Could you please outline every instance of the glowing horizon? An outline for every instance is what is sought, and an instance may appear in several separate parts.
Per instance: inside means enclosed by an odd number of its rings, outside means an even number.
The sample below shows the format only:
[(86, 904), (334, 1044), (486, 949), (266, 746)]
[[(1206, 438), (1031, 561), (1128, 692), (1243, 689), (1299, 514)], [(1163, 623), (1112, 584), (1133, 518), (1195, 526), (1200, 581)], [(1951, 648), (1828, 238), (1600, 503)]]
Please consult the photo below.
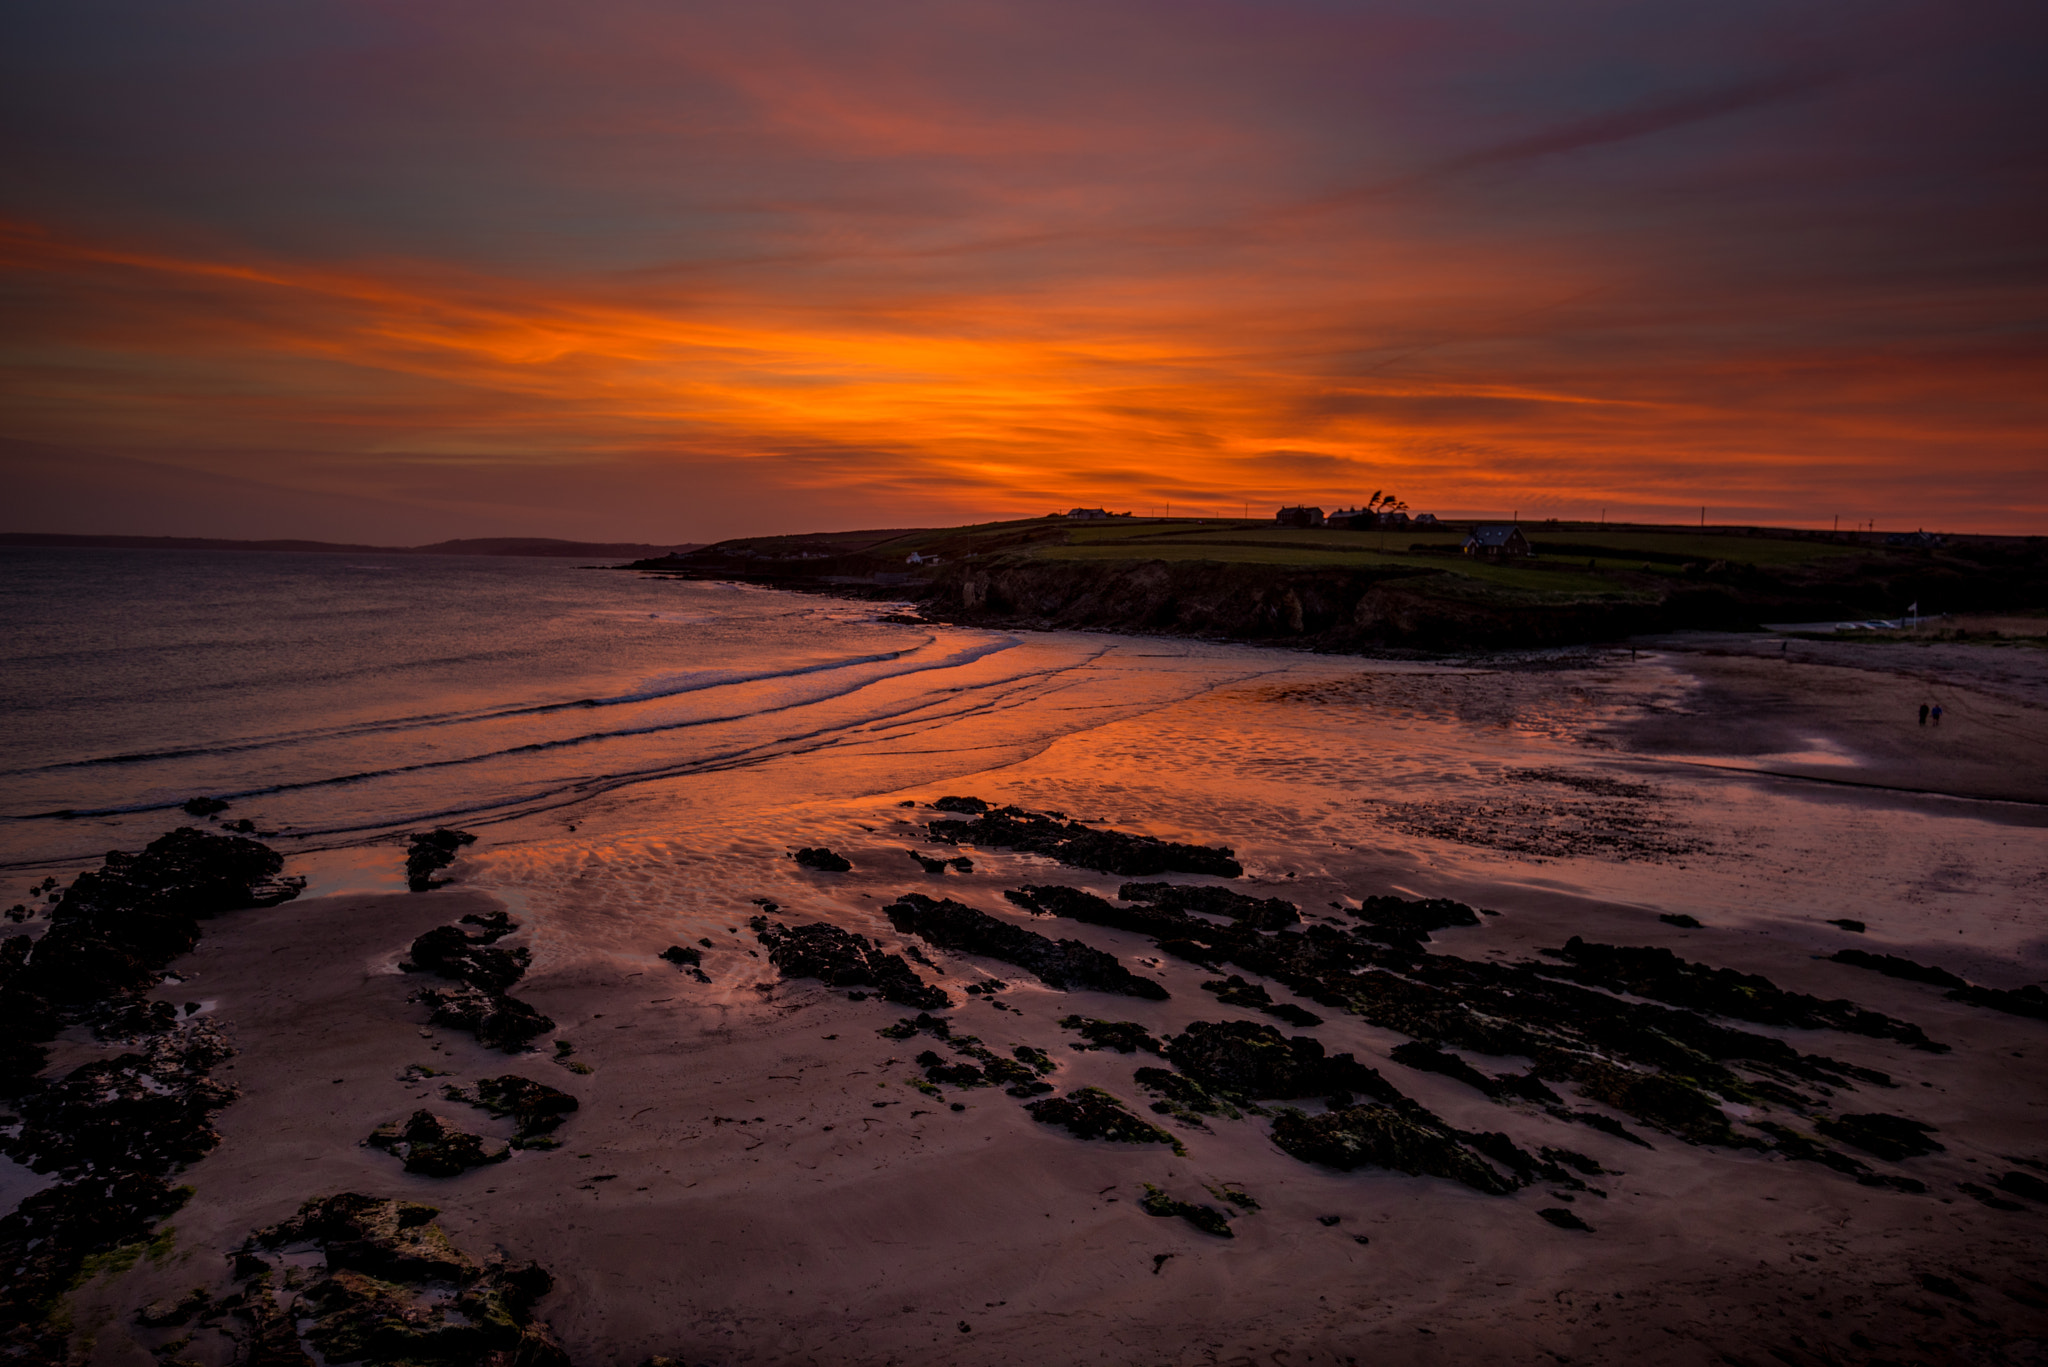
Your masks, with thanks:
[(1548, 27), (1511, 5), (1350, 8), (1302, 4), (694, 9), (622, 4), (563, 28), (544, 7), (313, 5), (287, 15), (202, 4), (180, 18), (113, 3), (130, 33), (48, 15), (13, 45), (9, 192), (0, 193), (0, 276), (11, 302), (1, 451), (25, 500), (15, 529), (403, 541), (481, 534), (672, 542), (807, 528), (982, 521), (1080, 505), (1222, 513), (1395, 489), (1416, 509), (1465, 514), (1731, 521), (2029, 531), (2048, 510), (2041, 221), (2044, 194), (2013, 120), (2037, 20), (1996, 35), (1925, 5), (1865, 9), (1839, 42), (1817, 10), (1807, 31), (1755, 32), (1758, 15), (1628, 20), (1590, 4)]

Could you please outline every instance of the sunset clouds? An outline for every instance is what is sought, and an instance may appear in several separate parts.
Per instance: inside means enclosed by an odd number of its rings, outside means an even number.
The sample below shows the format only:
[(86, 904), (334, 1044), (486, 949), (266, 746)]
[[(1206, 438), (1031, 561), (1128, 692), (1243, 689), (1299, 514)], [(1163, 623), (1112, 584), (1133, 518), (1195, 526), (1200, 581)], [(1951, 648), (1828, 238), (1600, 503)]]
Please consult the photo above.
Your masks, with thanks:
[(1208, 511), (1389, 488), (1438, 511), (1714, 517), (2027, 529), (2048, 511), (2042, 19), (2020, 4), (1760, 5), (1197, 3), (154, 5), (84, 2), (14, 6), (5, 19), (0, 176), (0, 456), (31, 500), (22, 528), (389, 539), (498, 532), (682, 540), (759, 531), (990, 518), (1082, 503)]

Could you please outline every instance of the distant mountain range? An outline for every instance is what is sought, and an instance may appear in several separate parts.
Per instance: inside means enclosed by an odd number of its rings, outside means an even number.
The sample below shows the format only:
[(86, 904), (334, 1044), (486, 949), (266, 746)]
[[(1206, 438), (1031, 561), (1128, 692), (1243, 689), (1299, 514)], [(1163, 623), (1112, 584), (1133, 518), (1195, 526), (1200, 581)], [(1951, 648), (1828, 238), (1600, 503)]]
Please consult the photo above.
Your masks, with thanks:
[(697, 549), (702, 543), (657, 544), (580, 542), (548, 538), (465, 538), (412, 547), (385, 546), (305, 540), (240, 540), (182, 537), (156, 537), (42, 533), (0, 533), (0, 546), (54, 548), (118, 548), (123, 549), (402, 554), (643, 559)]

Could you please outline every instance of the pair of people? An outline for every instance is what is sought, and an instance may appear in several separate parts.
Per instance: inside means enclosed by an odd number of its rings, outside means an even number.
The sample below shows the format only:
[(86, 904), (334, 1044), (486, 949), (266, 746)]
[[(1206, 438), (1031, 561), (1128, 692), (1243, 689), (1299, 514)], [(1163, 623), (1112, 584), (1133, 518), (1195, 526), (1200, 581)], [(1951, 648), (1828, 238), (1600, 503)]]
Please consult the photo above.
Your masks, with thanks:
[(1928, 724), (1931, 718), (1934, 725), (1939, 726), (1943, 710), (1939, 703), (1932, 704), (1922, 703), (1919, 709), (1919, 719), (1920, 725), (1924, 726)]

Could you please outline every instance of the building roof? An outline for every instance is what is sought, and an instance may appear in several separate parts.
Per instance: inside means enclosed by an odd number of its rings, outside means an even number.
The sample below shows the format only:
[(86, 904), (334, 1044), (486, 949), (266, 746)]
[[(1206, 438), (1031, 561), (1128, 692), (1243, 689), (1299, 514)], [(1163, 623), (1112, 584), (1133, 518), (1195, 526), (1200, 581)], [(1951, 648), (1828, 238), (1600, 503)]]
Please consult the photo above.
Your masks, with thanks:
[(1501, 546), (1506, 544), (1510, 537), (1521, 534), (1518, 524), (1481, 524), (1472, 529), (1469, 540), (1481, 546)]

